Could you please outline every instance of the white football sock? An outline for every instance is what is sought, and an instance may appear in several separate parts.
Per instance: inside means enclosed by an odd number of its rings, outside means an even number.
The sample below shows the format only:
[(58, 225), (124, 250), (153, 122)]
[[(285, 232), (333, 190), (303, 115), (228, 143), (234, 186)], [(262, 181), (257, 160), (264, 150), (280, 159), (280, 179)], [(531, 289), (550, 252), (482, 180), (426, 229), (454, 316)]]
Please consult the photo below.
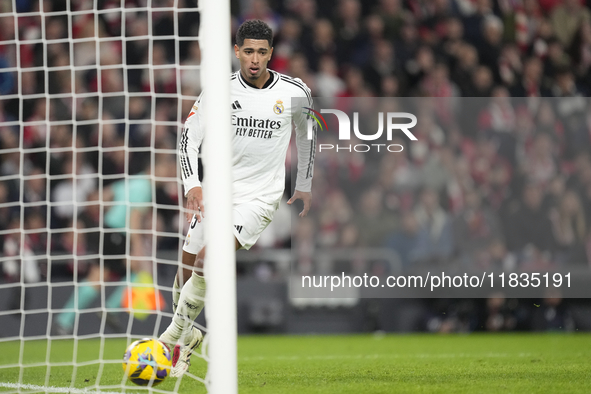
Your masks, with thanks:
[(172, 304), (173, 314), (175, 313), (177, 308), (180, 296), (181, 290), (179, 287), (178, 283), (178, 279), (176, 275), (175, 276), (175, 277), (172, 289)]
[(159, 339), (168, 344), (173, 345), (180, 339), (183, 345), (188, 342), (182, 336), (191, 334), (190, 328), (193, 322), (201, 312), (204, 306), (206, 287), (205, 279), (194, 272), (191, 277), (182, 288), (178, 302), (178, 304), (171, 323)]

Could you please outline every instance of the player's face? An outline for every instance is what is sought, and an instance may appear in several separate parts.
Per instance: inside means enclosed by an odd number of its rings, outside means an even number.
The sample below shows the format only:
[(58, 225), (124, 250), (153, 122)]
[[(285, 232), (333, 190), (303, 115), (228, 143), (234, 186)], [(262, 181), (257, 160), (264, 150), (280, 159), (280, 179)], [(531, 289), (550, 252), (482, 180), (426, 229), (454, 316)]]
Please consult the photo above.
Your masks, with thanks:
[(239, 47), (235, 44), (235, 56), (239, 59), (241, 66), (241, 72), (243, 76), (252, 82), (259, 80), (260, 76), (267, 76), (267, 65), (271, 58), (273, 50), (269, 45), (268, 40), (250, 39), (245, 39), (243, 46)]

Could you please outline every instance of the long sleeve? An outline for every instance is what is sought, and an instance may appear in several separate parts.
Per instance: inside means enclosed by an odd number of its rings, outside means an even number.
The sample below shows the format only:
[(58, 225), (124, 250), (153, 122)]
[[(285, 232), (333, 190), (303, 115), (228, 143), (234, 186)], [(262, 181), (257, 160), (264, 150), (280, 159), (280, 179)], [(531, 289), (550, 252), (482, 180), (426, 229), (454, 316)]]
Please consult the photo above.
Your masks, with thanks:
[(203, 92), (193, 106), (185, 122), (179, 144), (179, 162), (181, 170), (181, 174), (184, 186), (184, 194), (187, 195), (188, 191), (195, 187), (201, 186), (198, 171), (198, 161), (199, 151), (204, 135), (201, 119), (202, 111), (201, 107)]
[[(294, 108), (293, 116), (296, 129), (296, 141), (298, 162), (297, 167), (298, 168), (295, 189), (304, 192), (311, 192), (316, 143), (316, 126), (312, 125), (313, 131), (311, 140), (308, 137), (308, 117), (303, 108), (298, 109)], [(313, 108), (313, 103), (308, 90), (308, 97), (296, 101), (306, 103), (308, 108)]]

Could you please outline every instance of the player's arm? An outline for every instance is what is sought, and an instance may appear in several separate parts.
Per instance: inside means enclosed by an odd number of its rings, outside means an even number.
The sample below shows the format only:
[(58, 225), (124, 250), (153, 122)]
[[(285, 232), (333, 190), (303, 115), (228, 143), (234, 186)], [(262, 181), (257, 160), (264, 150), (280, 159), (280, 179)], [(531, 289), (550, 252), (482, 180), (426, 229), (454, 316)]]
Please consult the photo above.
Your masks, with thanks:
[[(302, 108), (293, 108), (293, 118), (295, 126), (296, 136), (297, 155), (298, 159), (296, 184), (294, 193), (287, 203), (291, 204), (300, 198), (304, 204), (303, 210), (299, 214), (300, 218), (306, 216), (310, 208), (312, 197), (311, 191), (316, 142), (316, 130), (314, 127), (314, 132), (311, 139), (308, 139), (307, 130), (307, 117)], [(307, 102), (307, 106), (312, 108), (313, 104), (311, 98), (307, 98), (298, 102)]]
[(199, 150), (204, 136), (201, 118), (202, 112), (201, 108), (202, 104), (203, 92), (198, 100), (194, 104), (185, 122), (179, 143), (179, 161), (185, 194), (187, 201), (187, 210), (185, 214), (187, 220), (189, 223), (194, 213), (199, 223), (201, 219), (204, 213), (204, 208), (202, 190), (198, 172), (198, 162)]

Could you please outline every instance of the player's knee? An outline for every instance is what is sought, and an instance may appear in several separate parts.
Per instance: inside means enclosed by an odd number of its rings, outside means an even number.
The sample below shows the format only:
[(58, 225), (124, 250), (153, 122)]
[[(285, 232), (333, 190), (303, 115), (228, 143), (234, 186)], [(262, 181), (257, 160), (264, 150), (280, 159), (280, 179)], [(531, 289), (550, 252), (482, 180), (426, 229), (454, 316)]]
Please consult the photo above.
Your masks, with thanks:
[(203, 270), (204, 266), (204, 258), (199, 256), (195, 259), (194, 268), (197, 270)]

